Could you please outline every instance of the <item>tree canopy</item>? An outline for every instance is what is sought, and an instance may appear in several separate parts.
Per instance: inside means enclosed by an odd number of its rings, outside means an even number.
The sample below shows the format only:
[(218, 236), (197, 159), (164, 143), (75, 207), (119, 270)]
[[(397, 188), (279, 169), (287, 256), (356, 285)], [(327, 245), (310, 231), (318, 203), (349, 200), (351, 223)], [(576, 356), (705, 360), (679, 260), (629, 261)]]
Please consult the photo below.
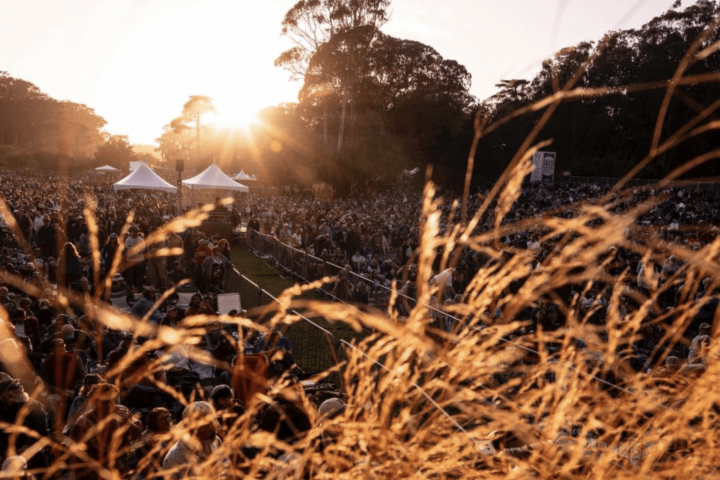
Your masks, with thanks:
[[(528, 134), (539, 122), (545, 110), (533, 106), (568, 86), (575, 92), (558, 106), (535, 141), (552, 140), (549, 150), (558, 152), (556, 169), (578, 175), (619, 177), (627, 173), (651, 152), (652, 146), (672, 139), (672, 148), (661, 149), (638, 175), (642, 178), (662, 178), (675, 168), (718, 147), (717, 136), (714, 132), (720, 91), (717, 73), (720, 69), (720, 58), (715, 50), (720, 36), (717, 29), (720, 8), (717, 1), (701, 0), (681, 11), (679, 1), (669, 10), (637, 29), (608, 32), (600, 41), (586, 41), (559, 51), (554, 57), (543, 62), (541, 71), (531, 80), (509, 79), (501, 81), (498, 93), (482, 103), (490, 124), (497, 125), (479, 144), (477, 162), (486, 166), (476, 178), (489, 174), (488, 182), (493, 180), (520, 147)], [(718, 176), (720, 167), (716, 161), (703, 163), (685, 174), (689, 177)], [(695, 129), (691, 142), (674, 142), (674, 135)], [(676, 80), (672, 81), (686, 57), (687, 67)], [(667, 105), (663, 107), (668, 89), (672, 92)], [(525, 108), (527, 113), (518, 117), (513, 114)]]
[[(45, 152), (40, 158), (56, 155), (88, 159), (104, 141), (103, 129), (107, 122), (91, 108), (84, 105), (68, 101), (58, 101), (45, 94), (35, 85), (27, 81), (12, 77), (8, 72), (0, 72), (0, 146), (5, 146), (2, 151), (13, 152), (26, 152), (29, 157), (33, 156), (32, 152)], [(43, 167), (47, 164), (41, 161), (35, 164)], [(8, 165), (8, 158), (0, 158)]]

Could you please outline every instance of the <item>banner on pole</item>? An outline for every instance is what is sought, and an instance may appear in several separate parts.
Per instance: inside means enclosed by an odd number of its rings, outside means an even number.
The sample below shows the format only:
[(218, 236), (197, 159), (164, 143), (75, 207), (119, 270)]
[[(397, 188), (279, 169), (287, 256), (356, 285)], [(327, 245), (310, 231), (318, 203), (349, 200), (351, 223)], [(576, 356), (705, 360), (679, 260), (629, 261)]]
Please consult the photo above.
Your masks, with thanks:
[(555, 162), (556, 158), (556, 152), (535, 152), (533, 156), (533, 168), (530, 179), (531, 183), (542, 182), (552, 183), (554, 179)]

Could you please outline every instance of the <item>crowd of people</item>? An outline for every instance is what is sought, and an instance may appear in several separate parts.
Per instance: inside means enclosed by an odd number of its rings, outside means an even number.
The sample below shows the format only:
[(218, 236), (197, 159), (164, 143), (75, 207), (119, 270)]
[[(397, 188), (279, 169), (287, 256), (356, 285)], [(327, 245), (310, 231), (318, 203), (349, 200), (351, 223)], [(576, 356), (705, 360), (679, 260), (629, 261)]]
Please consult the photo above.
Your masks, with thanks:
[[(222, 293), (224, 274), (232, 268), (230, 242), (192, 227), (149, 242), (152, 232), (174, 216), (175, 199), (161, 192), (126, 195), (113, 192), (108, 181), (93, 177), (67, 178), (3, 172), (0, 187), (5, 208), (0, 229), (0, 302), (3, 313), (0, 334), (0, 422), (7, 426), (19, 422), (28, 429), (17, 434), (0, 428), (0, 449), (4, 470), (49, 471), (59, 458), (75, 478), (99, 478), (101, 465), (140, 478), (163, 472), (177, 479), (189, 474), (216, 450), (231, 427), (252, 405), (254, 393), (266, 393), (271, 380), (294, 368), (291, 344), (278, 332), (256, 337), (232, 325), (213, 328), (199, 343), (221, 364), (205, 382), (195, 371), (183, 345), (157, 347), (152, 332), (137, 336), (132, 330), (109, 328), (94, 316), (91, 300), (110, 303), (118, 293), (131, 299), (131, 315), (159, 327), (182, 328), (183, 321), (197, 315), (214, 315), (218, 309), (215, 294)], [(240, 197), (233, 207), (233, 223), (246, 223), (248, 230), (272, 236), (284, 244), (340, 269), (331, 293), (335, 299), (360, 302), (375, 288), (388, 288), (395, 279), (409, 303), (398, 302), (396, 309), (411, 308), (415, 299), (417, 250), (420, 245), (422, 194), (400, 186), (392, 191), (375, 191), (349, 198), (322, 201), (307, 193), (255, 193)], [(634, 223), (669, 245), (697, 251), (714, 242), (720, 217), (717, 194), (699, 189), (656, 192), (646, 189), (615, 194), (613, 208), (618, 212), (654, 198), (653, 204), (638, 214)], [(672, 324), (671, 314), (662, 322), (650, 322), (627, 348), (627, 359), (636, 371), (660, 370), (690, 376), (703, 374), (713, 335), (716, 301), (705, 303), (681, 333), (686, 342), (669, 339), (664, 330)], [(438, 287), (436, 318), (440, 328), (452, 332), (458, 324), (439, 313), (445, 305), (462, 303), (469, 282), (483, 269), (511, 258), (513, 250), (533, 250), (536, 266), (551, 256), (563, 241), (541, 226), (503, 232), (499, 256), (480, 249), (461, 248), (452, 266), (441, 265), (442, 251), (438, 251), (431, 284)], [(647, 296), (657, 291), (657, 315), (671, 310), (682, 296), (682, 259), (669, 254), (663, 263), (625, 247), (616, 248), (606, 270), (613, 276), (630, 273), (629, 289)], [(568, 218), (578, 215), (580, 203), (600, 198), (609, 188), (586, 185), (527, 186), (501, 221), (502, 225), (546, 215)], [(278, 397), (253, 415), (255, 426), (274, 433), (287, 443), (311, 429), (318, 412), (307, 412), (305, 403)], [(559, 293), (567, 303), (575, 296), (597, 326), (605, 323), (612, 283), (604, 278), (589, 286), (567, 286)], [(523, 335), (541, 328), (549, 332), (565, 326), (564, 314), (549, 294), (514, 316), (530, 322), (512, 335)], [(188, 281), (194, 294), (187, 307), (165, 303), (158, 309), (158, 293)], [(441, 233), (450, 232), (458, 219), (459, 206), (442, 205)], [(494, 229), (498, 207), (494, 201), (478, 221), (477, 234)], [(325, 395), (313, 399), (320, 412), (342, 413), (342, 401)], [(624, 316), (641, 307), (641, 300), (627, 294), (618, 307)], [(33, 433), (54, 441), (25, 459), (22, 454), (37, 440)], [(498, 307), (483, 313), (486, 323), (512, 320)], [(248, 446), (235, 458), (220, 459), (236, 466), (259, 452)], [(472, 195), (466, 207), (471, 216), (482, 206), (484, 195)], [(704, 278), (698, 297), (718, 289), (713, 277)], [(522, 287), (517, 282), (506, 289), (511, 294)], [(196, 441), (178, 435), (184, 427)], [(253, 380), (258, 375), (268, 381), (259, 384)]]
[[(153, 237), (152, 232), (172, 217), (176, 199), (160, 192), (132, 195), (113, 193), (110, 182), (92, 175), (72, 180), (51, 176), (5, 172), (0, 180), (2, 199), (6, 207), (0, 220), (0, 457), (4, 474), (24, 476), (36, 473), (39, 478), (51, 472), (58, 478), (101, 478), (103, 468), (113, 468), (123, 476), (142, 478), (160, 474), (177, 479), (191, 474), (217, 447), (232, 426), (250, 408), (257, 392), (265, 394), (274, 379), (291, 370), (301, 373), (294, 363), (291, 343), (277, 330), (267, 333), (245, 332), (232, 324), (205, 329), (199, 344), (215, 359), (208, 376), (200, 376), (202, 368), (190, 358), (189, 344), (159, 346), (154, 342), (159, 327), (181, 328), (196, 315), (217, 315), (217, 294), (223, 292), (225, 275), (232, 267), (229, 240), (194, 227)], [(281, 428), (288, 440), (298, 432), (281, 412), (292, 408), (296, 424), (308, 429), (311, 414), (278, 397), (273, 404), (254, 413), (255, 423), (271, 433)], [(111, 328), (101, 320), (96, 305), (126, 304), (136, 323), (146, 320), (154, 327), (140, 337), (132, 327)], [(186, 306), (168, 300), (158, 306), (158, 295), (178, 285), (193, 294)], [(250, 446), (232, 460), (234, 466), (258, 453)], [(50, 445), (35, 450), (39, 438), (51, 439)], [(10, 426), (18, 423), (24, 430), (18, 434)], [(316, 396), (318, 408), (325, 397)]]
[[(458, 260), (451, 266), (441, 264), (443, 250), (438, 249), (429, 286), (436, 286), (440, 294), (430, 299), (430, 312), (435, 318), (435, 327), (452, 333), (462, 321), (442, 311), (466, 300), (463, 295), (469, 282), (483, 269), (509, 261), (516, 251), (532, 252), (533, 269), (537, 269), (569, 241), (566, 235), (553, 235), (541, 218), (554, 217), (572, 219), (581, 215), (583, 206), (603, 199), (611, 213), (627, 212), (645, 204), (646, 208), (632, 213), (634, 229), (622, 232), (631, 244), (610, 247), (604, 255), (604, 273), (614, 280), (626, 273), (626, 289), (619, 299), (620, 316), (626, 319), (643, 306), (644, 300), (657, 293), (652, 312), (638, 339), (623, 352), (636, 372), (656, 369), (660, 360), (681, 366), (685, 372), (703, 372), (707, 361), (700, 346), (710, 343), (708, 325), (712, 324), (718, 300), (711, 295), (719, 291), (714, 277), (708, 272), (692, 295), (698, 299), (708, 299), (681, 332), (683, 341), (669, 339), (667, 333), (674, 325), (673, 311), (687, 293), (683, 273), (688, 266), (672, 249), (696, 252), (711, 245), (717, 237), (717, 226), (720, 222), (719, 194), (708, 188), (630, 188), (609, 194), (611, 187), (588, 184), (527, 185), (499, 224), (499, 228), (523, 222), (524, 228), (507, 229), (494, 243), (492, 238), (483, 243), (489, 248), (460, 248), (447, 257)], [(307, 265), (316, 265), (319, 271), (311, 280), (330, 274), (338, 278), (325, 292), (333, 299), (387, 310), (392, 282), (396, 281), (407, 302), (397, 301), (395, 307), (405, 316), (416, 303), (417, 266), (413, 263), (420, 243), (421, 193), (399, 188), (393, 191), (375, 192), (325, 203), (308, 194), (252, 198), (242, 210), (250, 219), (247, 227), (276, 239), (304, 257), (285, 264), (285, 268), (296, 268), (300, 277), (308, 273)], [(510, 319), (500, 307), (483, 313), (483, 325), (529, 319), (529, 325), (515, 333), (514, 338), (541, 329), (549, 333), (566, 327), (566, 315), (558, 304), (571, 305), (574, 298), (583, 313), (592, 310), (591, 323), (604, 326), (615, 281), (599, 278), (590, 283), (567, 284), (557, 291), (543, 296)], [(447, 202), (441, 206), (441, 234), (447, 234), (459, 220), (461, 207)], [(473, 235), (495, 231), (497, 202), (493, 200), (479, 219)], [(486, 199), (478, 193), (469, 198), (467, 208), (470, 219)], [(502, 294), (515, 294), (522, 288), (523, 280), (512, 283)], [(600, 224), (603, 220), (594, 218), (588, 224)]]

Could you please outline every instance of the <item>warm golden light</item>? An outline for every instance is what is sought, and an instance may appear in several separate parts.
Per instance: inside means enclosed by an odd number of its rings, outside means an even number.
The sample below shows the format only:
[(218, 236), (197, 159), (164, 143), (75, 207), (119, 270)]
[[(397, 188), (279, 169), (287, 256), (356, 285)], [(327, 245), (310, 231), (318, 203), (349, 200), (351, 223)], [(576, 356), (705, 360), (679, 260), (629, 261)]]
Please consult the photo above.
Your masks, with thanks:
[(277, 140), (273, 140), (270, 145), (270, 148), (272, 152), (278, 153), (282, 151), (283, 147), (282, 143)]
[(238, 128), (247, 129), (251, 124), (256, 123), (258, 119), (254, 111), (240, 108), (226, 109), (221, 110), (222, 106), (217, 106), (219, 112), (208, 116), (208, 121), (215, 124), (218, 128), (230, 128), (234, 129)]

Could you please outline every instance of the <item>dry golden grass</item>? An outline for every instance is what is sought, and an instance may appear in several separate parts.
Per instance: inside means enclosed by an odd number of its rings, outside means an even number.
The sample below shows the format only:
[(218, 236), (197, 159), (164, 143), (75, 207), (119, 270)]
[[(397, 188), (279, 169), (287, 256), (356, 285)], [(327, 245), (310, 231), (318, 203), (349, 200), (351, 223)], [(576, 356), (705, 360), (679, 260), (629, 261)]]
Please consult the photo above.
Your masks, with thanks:
[[(645, 324), (666, 322), (664, 339), (670, 344), (682, 341), (682, 332), (710, 296), (695, 300), (702, 279), (710, 277), (717, 285), (719, 238), (697, 251), (664, 242), (652, 230), (646, 235), (634, 220), (653, 204), (653, 200), (618, 211), (618, 193), (624, 182), (599, 201), (574, 205), (577, 215), (570, 219), (551, 216), (504, 225), (500, 222), (518, 199), (524, 178), (530, 172), (532, 153), (546, 145), (534, 142), (539, 131), (561, 101), (587, 95), (613, 94), (611, 89), (590, 92), (573, 89), (578, 75), (554, 95), (525, 109), (531, 111), (545, 109), (544, 116), (477, 212), (466, 212), (468, 192), (463, 203), (463, 221), (440, 237), (440, 201), (431, 182), (426, 185), (423, 205), (421, 246), (418, 251), (418, 305), (405, 319), (392, 312), (380, 315), (342, 305), (295, 299), (303, 288), (290, 289), (273, 309), (272, 325), (300, 321), (289, 309), (304, 308), (307, 315), (372, 329), (375, 333), (358, 344), (342, 344), (348, 359), (340, 368), (348, 405), (345, 414), (328, 422), (317, 418), (316, 407), (292, 385), (281, 382), (273, 388), (304, 407), (315, 427), (294, 445), (283, 444), (270, 434), (253, 429), (250, 411), (228, 433), (223, 444), (198, 470), (203, 478), (394, 478), (662, 478), (717, 477), (720, 463), (716, 393), (720, 378), (717, 342), (707, 351), (708, 369), (703, 375), (691, 378), (665, 372), (635, 373), (619, 350), (636, 340)], [(452, 265), (462, 247), (486, 252), (496, 259), (469, 281), (463, 302), (447, 308), (461, 321), (454, 334), (442, 334), (429, 327), (433, 320), (427, 307), (436, 293), (428, 284), (438, 247), (443, 247), (443, 265)], [(181, 329), (158, 328), (116, 312), (94, 299), (80, 298), (61, 291), (60, 306), (82, 303), (91, 321), (101, 328), (128, 329), (139, 335), (151, 335), (154, 339), (129, 355), (111, 374), (119, 372), (148, 350), (182, 344), (189, 346), (193, 360), (212, 362), (204, 351), (192, 348), (201, 340), (208, 317), (195, 317)], [(647, 264), (675, 254), (685, 266), (648, 297), (630, 291), (632, 271), (612, 278), (606, 271), (615, 259), (611, 246), (636, 251)], [(578, 296), (565, 299), (557, 293), (570, 286), (585, 293), (596, 280), (610, 285), (606, 325), (598, 327), (589, 320), (593, 312), (581, 309)], [(510, 335), (531, 322), (523, 314), (543, 300), (555, 304), (566, 325), (550, 333), (541, 329), (509, 341)], [(82, 444), (73, 444), (58, 456), (50, 472), (36, 472), (39, 478), (67, 468), (70, 457), (79, 458), (105, 478), (117, 478), (111, 461), (123, 452), (115, 451), (102, 465), (86, 455)], [(498, 242), (504, 233), (531, 229), (554, 248), (538, 266), (532, 251), (511, 248)], [(7, 312), (2, 311), (0, 361), (18, 378), (33, 376), (15, 352), (18, 347), (7, 328)], [(692, 125), (661, 143), (657, 136), (648, 156), (631, 175), (666, 149), (693, 138), (699, 127)], [(657, 299), (670, 284), (685, 284), (674, 312), (657, 312)], [(207, 212), (199, 211), (167, 224), (147, 241), (199, 224)], [(680, 66), (674, 82), (664, 84), (669, 98), (692, 57), (704, 58), (707, 52), (692, 50)], [(494, 229), (478, 234), (473, 232), (495, 198)], [(255, 460), (228, 462), (242, 447), (251, 445), (261, 450)], [(92, 233), (93, 260), (98, 263), (94, 208), (89, 202), (85, 214)], [(173, 441), (141, 458), (139, 468), (160, 461)], [(508, 119), (487, 125), (478, 117), (475, 142)], [(620, 296), (632, 297), (638, 306), (623, 317), (619, 310)], [(298, 456), (288, 463), (275, 461), (269, 454), (294, 451)], [(222, 318), (250, 329), (266, 330), (249, 319)], [(179, 425), (170, 434), (172, 440), (180, 439), (193, 425)], [(108, 278), (97, 280), (106, 287), (121, 262), (118, 257)], [(38, 439), (36, 449), (57, 443), (57, 439)], [(552, 342), (562, 347), (553, 354), (545, 347)], [(578, 350), (576, 340), (582, 338), (587, 348)], [(657, 130), (661, 129), (665, 106), (659, 115)], [(334, 439), (321, 450), (322, 437)], [(520, 281), (521, 286), (514, 295), (509, 288)], [(0, 212), (12, 219), (3, 203)], [(656, 84), (633, 88), (658, 88)], [(682, 173), (680, 168), (668, 180)]]

